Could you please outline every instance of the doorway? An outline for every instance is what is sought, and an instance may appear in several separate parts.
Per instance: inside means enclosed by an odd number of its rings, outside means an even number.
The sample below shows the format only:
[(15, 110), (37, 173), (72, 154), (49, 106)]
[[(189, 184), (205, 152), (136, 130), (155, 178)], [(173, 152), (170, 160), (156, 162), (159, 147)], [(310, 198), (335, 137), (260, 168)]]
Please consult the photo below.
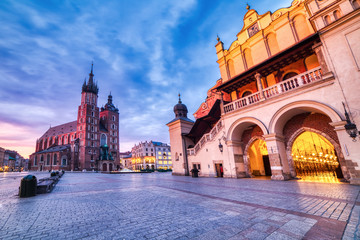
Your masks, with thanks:
[(216, 175), (217, 177), (221, 177), (222, 179), (223, 175), (223, 165), (221, 164), (215, 164)]
[(272, 175), (271, 170), (270, 162), (269, 157), (268, 155), (263, 155), (263, 161), (265, 173), (265, 176), (270, 176)]

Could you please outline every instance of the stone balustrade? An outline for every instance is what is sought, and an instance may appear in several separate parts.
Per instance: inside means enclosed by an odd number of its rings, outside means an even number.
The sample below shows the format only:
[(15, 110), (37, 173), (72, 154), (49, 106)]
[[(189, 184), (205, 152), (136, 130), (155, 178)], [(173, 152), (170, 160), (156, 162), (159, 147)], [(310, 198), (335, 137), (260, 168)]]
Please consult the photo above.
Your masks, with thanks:
[(317, 67), (306, 72), (300, 74), (276, 84), (262, 90), (262, 94), (258, 92), (239, 99), (228, 104), (224, 105), (224, 113), (228, 113), (233, 111), (247, 107), (255, 103), (283, 94), (310, 84), (317, 81), (322, 79), (321, 67)]

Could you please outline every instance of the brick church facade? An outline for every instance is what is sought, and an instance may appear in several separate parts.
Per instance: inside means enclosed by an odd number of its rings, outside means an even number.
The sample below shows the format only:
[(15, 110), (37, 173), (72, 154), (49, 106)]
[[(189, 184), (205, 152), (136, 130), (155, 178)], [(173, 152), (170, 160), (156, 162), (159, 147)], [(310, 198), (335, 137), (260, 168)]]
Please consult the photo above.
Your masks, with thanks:
[(88, 81), (85, 80), (82, 88), (81, 99), (81, 103), (78, 108), (77, 120), (53, 127), (50, 127), (36, 142), (36, 147), (35, 151), (30, 157), (31, 170), (45, 171), (52, 170), (85, 170), (90, 171), (94, 170), (105, 171), (112, 171), (120, 168), (119, 155), (119, 111), (112, 102), (112, 95), (108, 95), (108, 101), (104, 107), (98, 108), (98, 94), (99, 90), (97, 85), (94, 81), (93, 67), (92, 65)]

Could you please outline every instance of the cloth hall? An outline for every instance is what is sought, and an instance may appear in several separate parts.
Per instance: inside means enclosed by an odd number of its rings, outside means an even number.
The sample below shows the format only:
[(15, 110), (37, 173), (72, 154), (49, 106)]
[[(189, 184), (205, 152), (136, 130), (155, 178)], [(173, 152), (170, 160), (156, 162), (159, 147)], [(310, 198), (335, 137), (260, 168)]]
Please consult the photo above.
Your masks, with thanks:
[(83, 83), (81, 95), (81, 103), (78, 109), (77, 120), (53, 127), (50, 127), (36, 142), (36, 147), (35, 151), (30, 157), (31, 170), (45, 171), (52, 170), (87, 170), (112, 171), (120, 168), (119, 153), (119, 110), (114, 105), (112, 101), (112, 95), (108, 95), (108, 102), (101, 108), (98, 107), (98, 96), (99, 88), (95, 82), (92, 65), (88, 81)]
[(296, 179), (331, 182), (348, 181), (352, 184), (360, 184), (360, 142), (358, 128), (360, 124), (360, 44), (360, 0), (294, 0), (291, 6), (262, 14), (247, 6), (242, 29), (234, 38), (234, 42), (226, 50), (219, 36), (215, 46), (221, 78), (214, 82), (214, 86), (206, 92), (207, 97), (194, 114), (195, 122), (187, 117), (188, 110), (181, 100), (174, 107), (175, 118), (168, 123), (173, 161), (173, 174), (188, 175), (191, 170), (196, 168), (201, 176), (238, 178), (267, 176), (274, 180), (285, 180)]

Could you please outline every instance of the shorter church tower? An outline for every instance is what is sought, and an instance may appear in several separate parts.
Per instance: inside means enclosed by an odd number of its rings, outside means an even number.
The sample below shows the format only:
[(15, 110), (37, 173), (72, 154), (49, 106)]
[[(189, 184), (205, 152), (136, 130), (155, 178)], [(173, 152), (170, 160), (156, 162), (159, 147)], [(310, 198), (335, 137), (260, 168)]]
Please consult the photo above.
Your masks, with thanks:
[[(100, 127), (103, 128), (102, 131), (100, 138), (100, 145), (102, 146), (107, 145), (109, 149), (108, 150), (111, 155), (114, 159), (118, 159), (119, 145), (119, 109), (114, 106), (111, 93), (108, 96), (108, 101), (105, 105), (105, 106), (101, 108), (100, 117)], [(106, 132), (107, 134), (104, 133)]]
[(173, 160), (173, 175), (184, 175), (189, 176), (189, 166), (187, 158), (187, 150), (188, 146), (193, 145), (193, 142), (188, 138), (185, 135), (189, 133), (194, 124), (194, 123), (191, 119), (187, 118), (188, 111), (186, 105), (182, 103), (179, 93), (179, 99), (178, 103), (174, 107), (175, 118), (167, 124), (169, 128), (170, 137), (171, 153)]

